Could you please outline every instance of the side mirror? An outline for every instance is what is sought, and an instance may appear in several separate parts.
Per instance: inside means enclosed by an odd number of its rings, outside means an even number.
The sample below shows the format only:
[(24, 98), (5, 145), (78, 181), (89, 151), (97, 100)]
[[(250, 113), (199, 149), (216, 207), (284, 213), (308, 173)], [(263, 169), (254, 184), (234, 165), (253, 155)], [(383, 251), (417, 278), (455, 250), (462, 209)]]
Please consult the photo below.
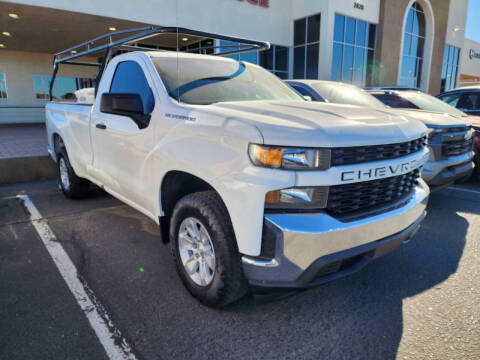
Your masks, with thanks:
[(126, 116), (130, 117), (137, 125), (141, 129), (146, 128), (150, 122), (151, 115), (144, 112), (144, 107), (142, 99), (139, 94), (133, 93), (103, 93), (101, 101), (101, 112)]
[(312, 102), (310, 101), (312, 101), (312, 97), (310, 96), (305, 95), (304, 97), (303, 95), (304, 100)]

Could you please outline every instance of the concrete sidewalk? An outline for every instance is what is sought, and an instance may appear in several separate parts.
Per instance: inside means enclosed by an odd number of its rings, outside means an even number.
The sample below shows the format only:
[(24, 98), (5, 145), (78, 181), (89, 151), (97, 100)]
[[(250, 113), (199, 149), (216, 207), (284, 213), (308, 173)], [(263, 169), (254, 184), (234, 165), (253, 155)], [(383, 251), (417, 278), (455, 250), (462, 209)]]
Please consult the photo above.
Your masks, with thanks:
[(45, 124), (10, 124), (8, 125), (0, 125), (0, 183), (8, 183), (38, 180), (56, 177), (56, 169), (54, 164), (49, 157), (47, 150), (47, 140)]
[(45, 125), (43, 124), (8, 124), (6, 125), (0, 125), (0, 158), (7, 158), (37, 156), (47, 155), (47, 139)]

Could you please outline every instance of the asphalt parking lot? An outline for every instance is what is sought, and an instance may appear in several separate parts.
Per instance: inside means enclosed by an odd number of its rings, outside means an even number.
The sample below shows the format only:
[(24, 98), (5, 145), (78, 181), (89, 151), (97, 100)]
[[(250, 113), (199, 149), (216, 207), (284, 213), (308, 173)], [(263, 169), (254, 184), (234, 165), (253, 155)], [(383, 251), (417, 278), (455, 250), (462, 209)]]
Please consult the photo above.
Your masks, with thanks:
[(139, 359), (195, 359), (216, 358), (249, 359), (480, 359), (480, 184), (472, 183), (434, 193), (431, 197), (427, 217), (414, 240), (349, 277), (310, 290), (288, 295), (263, 297), (251, 296), (223, 310), (212, 310), (197, 303), (183, 287), (176, 273), (169, 248), (162, 243), (157, 226), (148, 218), (101, 191), (94, 191), (88, 200), (74, 201), (64, 198), (53, 180), (33, 183), (0, 186), (0, 359), (108, 359), (107, 354), (85, 316), (88, 311), (82, 310), (64, 280), (30, 220), (30, 215), (16, 195), (28, 195), (77, 269), (79, 277), (99, 304), (118, 333), (115, 341), (125, 340), (132, 355)]

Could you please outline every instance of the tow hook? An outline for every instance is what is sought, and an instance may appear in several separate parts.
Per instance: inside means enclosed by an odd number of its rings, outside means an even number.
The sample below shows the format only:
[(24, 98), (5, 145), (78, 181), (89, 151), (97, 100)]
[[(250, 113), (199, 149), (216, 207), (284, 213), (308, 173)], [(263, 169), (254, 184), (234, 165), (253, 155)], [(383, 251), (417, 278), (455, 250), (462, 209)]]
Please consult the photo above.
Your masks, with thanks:
[(419, 224), (406, 240), (405, 240), (401, 243), (405, 244), (409, 243), (417, 233), (419, 231), (420, 227), (420, 226)]

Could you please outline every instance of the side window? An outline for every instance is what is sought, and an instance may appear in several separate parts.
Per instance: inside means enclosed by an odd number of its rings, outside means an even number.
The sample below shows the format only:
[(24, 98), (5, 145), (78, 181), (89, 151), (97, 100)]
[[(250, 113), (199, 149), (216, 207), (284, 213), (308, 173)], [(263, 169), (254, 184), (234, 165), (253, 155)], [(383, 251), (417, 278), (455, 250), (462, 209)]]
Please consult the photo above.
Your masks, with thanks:
[(464, 93), (462, 96), (460, 102), (459, 100), (458, 108), (465, 111), (476, 111), (474, 112), (480, 111), (480, 93)]
[(7, 99), (7, 95), (6, 80), (5, 74), (0, 74), (0, 99)]
[(315, 94), (303, 87), (298, 85), (290, 84), (292, 87), (293, 88), (303, 96), (307, 96), (311, 97), (313, 101), (325, 101), (321, 97)]
[(440, 97), (440, 101), (441, 100), (454, 107), (457, 107), (460, 97), (461, 94), (449, 94), (451, 95), (447, 95)]
[(311, 94), (305, 89), (299, 86), (295, 85), (291, 85), (293, 88), (303, 96), (311, 96)]
[(125, 61), (118, 64), (114, 75), (110, 89), (110, 93), (118, 93), (139, 94), (142, 99), (145, 113), (151, 113), (154, 107), (154, 98), (153, 93), (148, 83), (144, 73), (140, 65), (133, 61)]

